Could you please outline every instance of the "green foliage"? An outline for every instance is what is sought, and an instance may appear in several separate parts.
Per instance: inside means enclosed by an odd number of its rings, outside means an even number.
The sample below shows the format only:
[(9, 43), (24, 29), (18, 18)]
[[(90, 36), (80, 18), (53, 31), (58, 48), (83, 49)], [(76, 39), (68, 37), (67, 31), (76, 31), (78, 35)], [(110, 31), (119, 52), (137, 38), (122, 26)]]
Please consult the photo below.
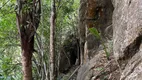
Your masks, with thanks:
[(104, 50), (106, 54), (107, 59), (109, 60), (110, 53), (107, 51), (107, 48), (102, 39), (100, 34), (96, 28), (92, 27), (93, 28), (89, 28), (89, 30), (96, 38), (100, 40), (104, 48)]
[(19, 61), (18, 60), (19, 63), (16, 62), (18, 61), (15, 62), (13, 58), (13, 56), (4, 55), (4, 56), (0, 58), (0, 80), (2, 79), (5, 80), (14, 80), (21, 79), (22, 76), (20, 75), (22, 74), (21, 71), (21, 65)]
[(20, 59), (21, 61), (20, 52), (20, 48), (19, 44), (20, 44), (18, 37), (18, 34), (16, 26), (16, 18), (14, 10), (15, 4), (15, 0), (0, 0), (0, 80), (21, 80), (22, 78), (21, 66), (20, 61), (21, 63)]
[(93, 28), (89, 28), (89, 30), (92, 34), (96, 36), (96, 38), (100, 40), (101, 38), (100, 34), (96, 28), (92, 27)]
[[(22, 75), (21, 60), (20, 41), (18, 31), (16, 27), (16, 17), (14, 9), (15, 8), (16, 0), (0, 0), (0, 80), (22, 80)], [(48, 69), (49, 62), (48, 64), (49, 56), (49, 46), (50, 24), (49, 22), (50, 18), (50, 0), (42, 0), (42, 7), (41, 20), (40, 25), (37, 31), (37, 34), (35, 38), (35, 49), (38, 51), (33, 54), (33, 77), (40, 80), (43, 79), (42, 76), (45, 76), (46, 78), (45, 74)], [(56, 29), (56, 40), (55, 45), (56, 43), (56, 54), (58, 55), (60, 47), (60, 45), (63, 41), (67, 33), (68, 34), (76, 33), (76, 28), (78, 19), (77, 15), (78, 16), (77, 12), (79, 5), (79, 0), (57, 0), (56, 3), (57, 10)], [(24, 9), (23, 12), (26, 12), (30, 8), (26, 6), (30, 4), (31, 0), (26, 0), (29, 1), (29, 4), (25, 5), (23, 9)]]

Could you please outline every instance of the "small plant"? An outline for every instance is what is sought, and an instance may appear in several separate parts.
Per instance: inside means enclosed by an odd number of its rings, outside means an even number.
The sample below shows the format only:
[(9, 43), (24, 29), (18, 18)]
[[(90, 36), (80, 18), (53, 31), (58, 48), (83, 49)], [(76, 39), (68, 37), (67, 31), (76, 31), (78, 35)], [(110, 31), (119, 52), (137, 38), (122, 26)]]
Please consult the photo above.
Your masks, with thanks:
[(110, 60), (109, 57), (110, 55), (108, 51), (107, 50), (106, 44), (105, 46), (103, 39), (102, 41), (102, 39), (101, 35), (96, 28), (92, 27), (93, 28), (89, 28), (89, 31), (99, 40), (100, 40), (104, 48), (104, 50), (106, 54), (107, 59)]

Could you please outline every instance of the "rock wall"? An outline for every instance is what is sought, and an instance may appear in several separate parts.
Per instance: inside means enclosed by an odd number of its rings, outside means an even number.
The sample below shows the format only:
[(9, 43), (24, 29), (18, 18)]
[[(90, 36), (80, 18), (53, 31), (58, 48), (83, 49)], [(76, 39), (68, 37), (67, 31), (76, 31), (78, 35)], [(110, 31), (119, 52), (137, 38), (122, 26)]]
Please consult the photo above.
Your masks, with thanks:
[[(100, 74), (97, 74), (100, 72), (104, 72), (98, 69), (102, 69), (106, 68), (110, 70), (108, 66), (106, 67), (105, 67), (107, 63), (106, 55), (104, 50), (104, 46), (102, 46), (102, 42), (96, 38), (93, 34), (89, 32), (88, 28), (92, 28), (93, 27), (97, 29), (100, 33), (102, 38), (103, 44), (104, 42), (106, 46), (108, 42), (109, 44), (109, 51), (112, 55), (112, 44), (111, 46), (112, 40), (112, 33), (113, 35), (112, 26), (112, 22), (113, 6), (111, 2), (111, 0), (81, 0), (80, 5), (81, 3), (80, 7), (79, 11), (80, 11), (79, 17), (80, 17), (79, 25), (80, 41), (82, 58), (83, 62), (82, 60), (83, 65), (81, 67), (78, 72), (77, 80), (93, 80), (98, 79), (98, 78)], [(104, 74), (102, 78), (106, 77), (105, 76)], [(114, 60), (115, 59), (111, 60), (114, 61)], [(116, 66), (116, 64), (113, 65)], [(96, 72), (97, 71), (98, 71), (98, 73)]]
[[(84, 2), (86, 5), (85, 9), (86, 9), (86, 15), (84, 9), (84, 16), (86, 20), (81, 21), (87, 26), (83, 26), (84, 30), (85, 31), (80, 30), (80, 34), (84, 34), (84, 35), (79, 37), (84, 37), (84, 52), (83, 52), (86, 63), (84, 63), (78, 71), (78, 73), (77, 80), (98, 80), (102, 79), (113, 80), (142, 80), (142, 43), (142, 0), (88, 0), (90, 1), (85, 0), (81, 0), (81, 2), (86, 1), (86, 3)], [(113, 50), (109, 47), (108, 50), (113, 53), (110, 56), (110, 60), (107, 60), (105, 54), (104, 50), (99, 42), (100, 41), (96, 41), (95, 37), (91, 35), (86, 27), (91, 28), (89, 27), (93, 27), (97, 28), (103, 37), (103, 41), (104, 40), (106, 45), (110, 45), (109, 41), (113, 41)], [(95, 21), (90, 20), (90, 15), (87, 14), (88, 12), (92, 10), (97, 11), (100, 6), (103, 8), (103, 16), (98, 16), (100, 17), (94, 20)], [(110, 27), (113, 27), (113, 34), (111, 34), (112, 28)], [(89, 55), (90, 57), (90, 53), (92, 58), (88, 58)], [(96, 13), (92, 13), (96, 16), (97, 16)], [(105, 40), (107, 39), (105, 38), (109, 39), (111, 40)], [(83, 8), (79, 9), (82, 10)], [(109, 38), (112, 37), (113, 35), (113, 38)], [(92, 3), (89, 2), (93, 1), (92, 2)], [(88, 8), (89, 11), (87, 11)], [(113, 9), (114, 6), (114, 11)]]
[(82, 57), (81, 55), (82, 62), (80, 63), (85, 63), (91, 59), (99, 49), (100, 44), (100, 40), (96, 39), (96, 37), (88, 31), (88, 28), (94, 27), (100, 32), (102, 37), (103, 37), (103, 41), (105, 41), (107, 39), (111, 39), (112, 37), (112, 18), (113, 6), (111, 2), (111, 0), (82, 0), (80, 1), (79, 18), (79, 29), (80, 39), (81, 53)]
[[(118, 60), (122, 70), (122, 74), (120, 80), (142, 80), (142, 72), (141, 74), (142, 68), (141, 70), (142, 65), (141, 48), (142, 36), (141, 32), (142, 34), (142, 0), (113, 0), (114, 7), (115, 7), (113, 15), (113, 49), (115, 58)], [(123, 64), (125, 65), (122, 65)]]
[[(141, 23), (142, 16), (141, 12), (142, 10), (141, 5), (142, 1), (140, 0), (115, 0), (114, 5), (115, 3), (114, 7), (115, 7), (113, 15), (113, 31), (114, 29), (113, 38), (113, 45), (114, 49), (113, 47), (114, 54), (117, 59), (124, 57), (126, 52), (126, 47), (130, 46), (130, 44), (132, 45), (135, 41), (137, 37), (138, 37), (142, 27), (141, 26), (142, 21)], [(133, 54), (136, 54), (134, 53), (129, 55), (133, 56)], [(133, 47), (135, 47), (134, 45)], [(128, 56), (127, 54), (126, 56)]]

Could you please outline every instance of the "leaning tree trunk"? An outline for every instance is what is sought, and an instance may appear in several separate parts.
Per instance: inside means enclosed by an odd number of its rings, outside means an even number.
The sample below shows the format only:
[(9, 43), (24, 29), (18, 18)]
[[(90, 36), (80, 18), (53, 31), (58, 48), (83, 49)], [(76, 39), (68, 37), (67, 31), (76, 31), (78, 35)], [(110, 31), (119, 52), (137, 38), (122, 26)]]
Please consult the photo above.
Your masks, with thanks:
[(51, 7), (51, 11), (50, 24), (50, 80), (56, 80), (55, 66), (55, 55), (54, 51), (55, 53), (54, 48), (55, 48), (54, 43), (54, 39), (55, 29), (54, 31), (55, 27), (55, 23), (56, 15), (55, 0), (52, 0)]
[(23, 69), (22, 67), (23, 73), (23, 80), (33, 80), (32, 77), (32, 61), (31, 61), (33, 50), (34, 52), (34, 34), (35, 34), (39, 24), (41, 9), (41, 5), (40, 0), (17, 0), (17, 5), (15, 10), (16, 10), (17, 25), (20, 36), (21, 41), (22, 57), (22, 65)]

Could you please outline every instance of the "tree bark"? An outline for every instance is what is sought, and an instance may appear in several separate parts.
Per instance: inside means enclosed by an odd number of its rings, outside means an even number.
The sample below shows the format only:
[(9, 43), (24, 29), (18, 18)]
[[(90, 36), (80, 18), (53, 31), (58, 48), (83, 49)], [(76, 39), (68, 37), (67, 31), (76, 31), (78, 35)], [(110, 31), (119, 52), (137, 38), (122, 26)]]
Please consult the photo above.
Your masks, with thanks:
[(55, 27), (55, 23), (56, 15), (55, 0), (52, 0), (51, 7), (51, 11), (50, 24), (50, 80), (55, 80), (56, 79), (55, 66), (55, 52), (54, 54), (55, 50), (54, 52), (55, 47), (54, 43), (55, 37), (54, 39), (55, 29), (54, 31)]
[(32, 54), (34, 50), (34, 34), (35, 34), (39, 24), (40, 18), (41, 9), (41, 5), (40, 0), (32, 0), (30, 3), (31, 3), (33, 4), (29, 4), (29, 2), (30, 1), (22, 0), (17, 0), (17, 8), (15, 9), (16, 13), (17, 22), (17, 26), (20, 36), (21, 43), (22, 57), (22, 65), (23, 69), (22, 67), (23, 75), (23, 80), (33, 80), (32, 75), (32, 63), (31, 58), (32, 60)]
[(86, 31), (85, 33), (86, 29), (85, 31), (86, 27), (85, 29), (86, 24), (85, 21), (86, 9), (87, 3), (86, 5), (86, 0), (80, 0), (80, 4), (79, 15), (79, 29), (80, 43), (80, 64), (83, 64), (84, 62), (84, 51), (85, 39), (85, 35)]
[(22, 68), (23, 72), (23, 80), (33, 80), (32, 77), (32, 61), (31, 61), (33, 49), (34, 41), (34, 36), (33, 36), (31, 41), (29, 43), (28, 37), (24, 35), (20, 37), (24, 37), (22, 39), (22, 64), (23, 70)]

